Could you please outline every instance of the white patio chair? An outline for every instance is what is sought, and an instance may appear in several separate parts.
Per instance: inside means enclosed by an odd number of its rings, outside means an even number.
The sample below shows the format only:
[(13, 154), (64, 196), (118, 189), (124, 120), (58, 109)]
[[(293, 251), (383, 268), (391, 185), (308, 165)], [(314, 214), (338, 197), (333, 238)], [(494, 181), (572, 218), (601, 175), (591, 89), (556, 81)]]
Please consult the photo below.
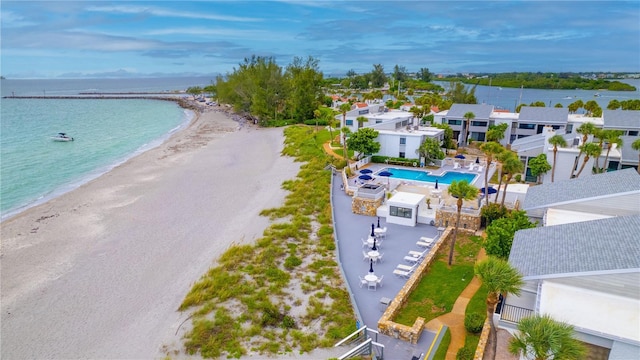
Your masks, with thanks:
[(363, 254), (363, 261), (368, 260), (369, 260), (370, 257), (369, 256), (367, 252), (363, 250), (362, 252)]
[(363, 277), (359, 276), (358, 275), (360, 282), (360, 288), (361, 288), (368, 283), (367, 280), (366, 281)]
[(382, 282), (384, 275), (382, 275), (377, 279), (376, 283), (377, 281), (377, 286), (378, 284), (381, 288), (382, 286)]
[(458, 162), (454, 162), (453, 169), (460, 169), (460, 164)]
[(474, 163), (471, 163), (466, 167), (469, 171), (473, 171), (475, 167), (475, 164)]
[(382, 262), (384, 253), (380, 252), (379, 255), (376, 260), (376, 264), (378, 262)]
[(484, 169), (484, 167), (482, 165), (478, 165), (477, 170), (478, 172), (482, 172)]
[(363, 238), (361, 238), (362, 243), (362, 247), (364, 248), (369, 246), (368, 241)]
[(377, 289), (377, 281), (368, 281), (368, 289), (371, 290), (376, 291)]

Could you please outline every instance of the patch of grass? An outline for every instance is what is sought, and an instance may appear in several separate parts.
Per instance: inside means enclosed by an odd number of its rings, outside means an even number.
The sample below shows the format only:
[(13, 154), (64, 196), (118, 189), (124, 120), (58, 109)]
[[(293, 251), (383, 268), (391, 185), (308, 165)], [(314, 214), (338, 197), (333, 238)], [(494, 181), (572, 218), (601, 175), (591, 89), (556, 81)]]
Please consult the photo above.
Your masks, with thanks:
[(474, 276), (473, 268), (477, 254), (480, 250), (482, 238), (459, 233), (456, 243), (454, 254), (455, 263), (451, 266), (447, 265), (449, 247), (447, 243), (443, 244), (427, 272), (416, 288), (409, 296), (408, 300), (399, 312), (394, 321), (401, 324), (412, 326), (418, 316), (423, 317), (426, 322), (451, 311), (455, 301)]
[(447, 351), (451, 341), (451, 334), (449, 329), (447, 327), (447, 329), (441, 341), (435, 354), (434, 355), (433, 360), (445, 360), (446, 358)]

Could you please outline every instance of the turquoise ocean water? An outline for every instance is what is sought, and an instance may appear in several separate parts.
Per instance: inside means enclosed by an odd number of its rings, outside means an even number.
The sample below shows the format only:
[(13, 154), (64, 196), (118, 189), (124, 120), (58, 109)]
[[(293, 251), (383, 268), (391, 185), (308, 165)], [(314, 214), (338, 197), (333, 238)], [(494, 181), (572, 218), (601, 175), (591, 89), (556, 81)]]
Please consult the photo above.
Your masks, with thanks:
[[(2, 98), (0, 109), (0, 211), (3, 220), (23, 210), (71, 190), (95, 178), (135, 155), (159, 145), (174, 132), (187, 125), (194, 114), (179, 107), (176, 103), (169, 101), (134, 99), (130, 100), (90, 99), (22, 99)], [(183, 90), (189, 87), (208, 83), (201, 79), (185, 79), (165, 80), (160, 83), (156, 80), (146, 82), (139, 80), (133, 81), (109, 80), (2, 80), (2, 95), (42, 95), (42, 88), (46, 87), (47, 95), (76, 94), (83, 91), (102, 91), (107, 92)], [(54, 142), (49, 138), (59, 132), (65, 132), (75, 138), (74, 142)]]

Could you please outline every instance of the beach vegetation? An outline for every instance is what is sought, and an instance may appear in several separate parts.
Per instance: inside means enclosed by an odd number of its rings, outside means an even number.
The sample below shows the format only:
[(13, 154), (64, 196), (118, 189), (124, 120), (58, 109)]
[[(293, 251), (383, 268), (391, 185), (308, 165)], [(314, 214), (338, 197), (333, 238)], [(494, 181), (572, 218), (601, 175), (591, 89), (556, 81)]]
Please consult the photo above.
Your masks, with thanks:
[(636, 91), (635, 86), (615, 80), (596, 79), (586, 78), (578, 73), (565, 73), (517, 72), (518, 73), (511, 72), (509, 73), (494, 73), (489, 76), (461, 77), (454, 77), (453, 79), (469, 84), (474, 84), (488, 86), (490, 85), (502, 87), (540, 89), (551, 89), (555, 90), (560, 89), (572, 90), (576, 89), (591, 90), (596, 90), (605, 89), (613, 91)]
[(186, 334), (185, 347), (189, 354), (199, 353), (204, 357), (238, 357), (251, 352), (273, 355), (294, 351), (307, 352), (319, 347), (332, 346), (336, 340), (344, 337), (352, 331), (355, 318), (348, 293), (341, 278), (337, 262), (332, 257), (335, 250), (329, 193), (331, 172), (324, 168), (334, 160), (323, 152), (322, 145), (331, 136), (325, 128), (316, 132), (313, 126), (298, 125), (285, 128), (285, 147), (282, 152), (303, 163), (296, 179), (285, 181), (281, 187), (289, 192), (282, 206), (261, 211), (261, 215), (270, 218), (273, 222), (264, 232), (263, 236), (250, 245), (234, 245), (221, 255), (216, 266), (209, 270), (192, 288), (183, 301), (180, 310), (192, 312), (192, 329)]
[[(511, 211), (506, 211), (504, 216), (500, 218), (492, 220), (486, 229), (486, 238), (483, 246), (487, 254), (502, 259), (507, 260), (509, 256), (515, 234), (519, 230), (535, 228), (538, 224), (530, 221), (525, 211), (521, 210), (513, 210)], [(499, 216), (500, 212), (497, 211), (493, 213)]]
[(521, 319), (518, 325), (518, 331), (510, 342), (508, 348), (509, 352), (522, 358), (527, 359), (541, 360), (556, 359), (565, 359), (570, 360), (583, 359), (588, 352), (586, 346), (580, 341), (574, 337), (574, 327), (564, 322), (557, 321), (547, 314), (539, 315), (539, 314)]

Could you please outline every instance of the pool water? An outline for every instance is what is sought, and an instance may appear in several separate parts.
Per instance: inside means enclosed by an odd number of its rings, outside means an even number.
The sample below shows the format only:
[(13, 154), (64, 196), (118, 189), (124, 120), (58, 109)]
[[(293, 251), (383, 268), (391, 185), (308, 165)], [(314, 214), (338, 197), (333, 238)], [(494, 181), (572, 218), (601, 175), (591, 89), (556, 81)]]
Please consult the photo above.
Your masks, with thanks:
[(450, 184), (454, 181), (466, 180), (467, 182), (472, 183), (478, 174), (449, 171), (445, 172), (441, 175), (432, 175), (425, 171), (395, 168), (388, 167), (380, 170), (376, 174), (382, 171), (387, 171), (393, 174), (389, 177), (392, 178), (435, 183), (437, 179), (439, 184)]

